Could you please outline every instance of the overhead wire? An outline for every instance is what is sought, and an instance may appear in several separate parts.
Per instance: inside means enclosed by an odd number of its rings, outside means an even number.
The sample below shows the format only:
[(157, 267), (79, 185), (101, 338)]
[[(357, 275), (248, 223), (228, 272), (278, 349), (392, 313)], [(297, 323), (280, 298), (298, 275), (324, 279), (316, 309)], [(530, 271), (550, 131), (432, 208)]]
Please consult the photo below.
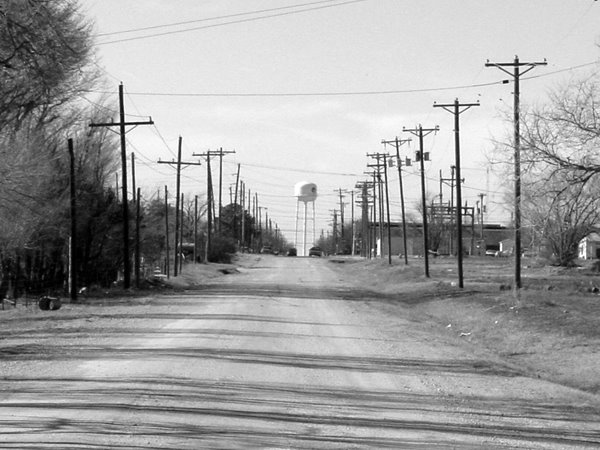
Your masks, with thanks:
[(151, 34), (127, 38), (118, 39), (110, 41), (100, 42), (96, 45), (106, 45), (139, 40), (157, 37), (184, 33), (236, 24), (248, 23), (273, 18), (291, 15), (318, 10), (348, 5), (349, 4), (360, 3), (368, 0), (348, 0), (337, 3), (285, 12), (278, 13), (242, 19), (196, 27)]
[[(348, 96), (389, 95), (434, 92), (477, 88), (505, 84), (505, 80), (500, 80), (491, 82), (466, 84), (462, 85), (415, 88), (405, 89), (376, 90), (356, 91), (287, 92), (275, 93), (245, 92), (229, 93), (191, 92), (159, 92), (155, 91), (137, 92), (128, 92), (130, 96), (182, 97), (305, 97)], [(528, 80), (546, 77), (599, 64), (598, 60), (593, 61), (553, 71), (522, 77), (521, 80)], [(92, 93), (106, 94), (111, 92), (93, 89), (86, 91)]]
[(94, 36), (98, 37), (111, 36), (116, 35), (163, 28), (185, 25), (215, 20), (219, 20), (248, 15), (259, 14), (263, 13), (310, 6), (318, 4), (339, 2), (341, 0), (321, 0), (307, 3), (291, 5), (280, 7), (249, 11), (241, 13), (236, 13), (199, 19), (190, 20), (158, 25), (142, 27), (105, 33), (99, 33)]

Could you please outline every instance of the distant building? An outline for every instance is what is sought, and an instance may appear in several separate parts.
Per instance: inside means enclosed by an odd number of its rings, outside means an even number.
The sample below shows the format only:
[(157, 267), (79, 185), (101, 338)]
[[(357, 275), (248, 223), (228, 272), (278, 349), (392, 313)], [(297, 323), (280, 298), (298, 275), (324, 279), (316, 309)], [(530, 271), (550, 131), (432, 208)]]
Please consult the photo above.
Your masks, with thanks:
[[(465, 254), (483, 256), (488, 251), (503, 251), (510, 255), (514, 246), (514, 229), (495, 224), (484, 224), (483, 227), (466, 224), (463, 227), (463, 238), (462, 247)], [(421, 223), (407, 222), (406, 226), (407, 230), (407, 252), (409, 256), (423, 256), (423, 228)], [(437, 241), (429, 239), (430, 250), (440, 254), (456, 254), (455, 227), (446, 227), (440, 234)], [(384, 256), (388, 254), (387, 228), (384, 223), (383, 236), (383, 243), (379, 239), (379, 224), (370, 222), (369, 231), (372, 237), (372, 254), (378, 256)], [(390, 227), (392, 255), (403, 255), (402, 224), (394, 221)], [(524, 233), (524, 242), (528, 243), (527, 233)], [(360, 242), (356, 245), (360, 249)], [(483, 240), (481, 235), (483, 229)]]
[(593, 232), (579, 242), (579, 258), (584, 260), (591, 259), (600, 259), (600, 233), (597, 232)]

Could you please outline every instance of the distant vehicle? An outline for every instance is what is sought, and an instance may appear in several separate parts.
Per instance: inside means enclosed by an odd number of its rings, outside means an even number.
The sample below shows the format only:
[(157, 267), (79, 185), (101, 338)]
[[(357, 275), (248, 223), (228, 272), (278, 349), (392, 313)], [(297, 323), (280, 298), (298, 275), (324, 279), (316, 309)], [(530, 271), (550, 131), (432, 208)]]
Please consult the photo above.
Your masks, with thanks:
[(271, 246), (270, 245), (266, 245), (262, 247), (260, 251), (261, 254), (274, 254), (274, 252)]
[(287, 256), (293, 257), (297, 256), (297, 249), (295, 248), (289, 248), (287, 252)]
[(496, 256), (496, 254), (497, 250), (489, 249), (487, 251), (486, 249), (485, 255), (488, 256)]
[(320, 247), (316, 246), (309, 249), (309, 257), (314, 256), (322, 257), (323, 253)]

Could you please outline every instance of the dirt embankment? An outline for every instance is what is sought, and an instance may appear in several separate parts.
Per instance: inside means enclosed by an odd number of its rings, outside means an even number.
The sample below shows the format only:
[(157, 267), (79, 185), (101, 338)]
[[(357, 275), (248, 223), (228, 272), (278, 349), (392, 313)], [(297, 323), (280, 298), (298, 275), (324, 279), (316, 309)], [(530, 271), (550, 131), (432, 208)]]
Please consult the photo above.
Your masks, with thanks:
[[(349, 284), (381, 293), (385, 301), (374, 303), (374, 307), (384, 308), (389, 313), (408, 313), (415, 319), (437, 324), (441, 333), (452, 336), (468, 345), (482, 349), (526, 370), (532, 375), (591, 392), (600, 393), (600, 300), (597, 287), (600, 283), (599, 273), (584, 268), (564, 269), (525, 263), (522, 272), (523, 288), (518, 299), (511, 288), (513, 273), (512, 260), (496, 258), (472, 258), (464, 262), (464, 289), (457, 288), (456, 261), (452, 258), (438, 258), (430, 261), (431, 278), (424, 278), (423, 260), (412, 260), (407, 267), (400, 261), (393, 261), (392, 267), (383, 260), (332, 259), (333, 264)], [(393, 308), (394, 304), (402, 304), (403, 309)]]

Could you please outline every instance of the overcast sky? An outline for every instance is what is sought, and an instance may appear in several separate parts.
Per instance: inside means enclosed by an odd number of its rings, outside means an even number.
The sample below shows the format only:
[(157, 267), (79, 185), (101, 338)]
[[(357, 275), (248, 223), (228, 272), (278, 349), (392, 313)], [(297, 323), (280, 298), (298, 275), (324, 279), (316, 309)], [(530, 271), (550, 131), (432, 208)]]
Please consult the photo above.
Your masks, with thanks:
[[(224, 204), (229, 203), (229, 185), (234, 182), (237, 163), (241, 163), (241, 177), (291, 241), (294, 237), (295, 198), (293, 188), (298, 181), (315, 182), (318, 187), (316, 232), (331, 230), (332, 211), (339, 208), (338, 188), (349, 190), (366, 177), (367, 152), (383, 151), (381, 139), (410, 138), (401, 128), (440, 126), (440, 132), (425, 138), (425, 150), (432, 154), (426, 170), (428, 192), (439, 195), (439, 172), (448, 179), (454, 159), (453, 115), (431, 105), (455, 101), (481, 103), (460, 116), (464, 198), (472, 207), (481, 193), (486, 194), (486, 222), (499, 223), (510, 220), (510, 207), (504, 207), (505, 189), (512, 184), (487, 171), (486, 155), (492, 150), (494, 139), (503, 139), (512, 128), (503, 118), (512, 107), (512, 84), (500, 83), (508, 77), (498, 69), (484, 67), (485, 62), (511, 62), (517, 54), (522, 62), (548, 61), (548, 65), (537, 67), (521, 80), (522, 104), (544, 102), (548, 90), (560, 83), (597, 71), (600, 39), (600, 3), (590, 0), (332, 0), (81, 0), (83, 11), (95, 24), (98, 60), (107, 77), (107, 88), (117, 100), (118, 82), (124, 83), (126, 113), (153, 117), (156, 127), (139, 127), (128, 134), (129, 150), (137, 155), (137, 182), (147, 199), (166, 186), (175, 191), (175, 171), (155, 161), (175, 159), (178, 137), (183, 136), (183, 160), (195, 161), (191, 154), (220, 148), (237, 153), (224, 157)], [(205, 167), (190, 166), (183, 171), (183, 191), (188, 198), (206, 195)], [(413, 211), (420, 198), (419, 174), (414, 168), (407, 168), (404, 179), (407, 207)], [(390, 172), (391, 215), (396, 219), (401, 215), (397, 171)], [(414, 157), (415, 141), (402, 147), (403, 155)], [(345, 218), (350, 216), (350, 195), (346, 196)], [(450, 198), (449, 186), (443, 190), (444, 202)]]

